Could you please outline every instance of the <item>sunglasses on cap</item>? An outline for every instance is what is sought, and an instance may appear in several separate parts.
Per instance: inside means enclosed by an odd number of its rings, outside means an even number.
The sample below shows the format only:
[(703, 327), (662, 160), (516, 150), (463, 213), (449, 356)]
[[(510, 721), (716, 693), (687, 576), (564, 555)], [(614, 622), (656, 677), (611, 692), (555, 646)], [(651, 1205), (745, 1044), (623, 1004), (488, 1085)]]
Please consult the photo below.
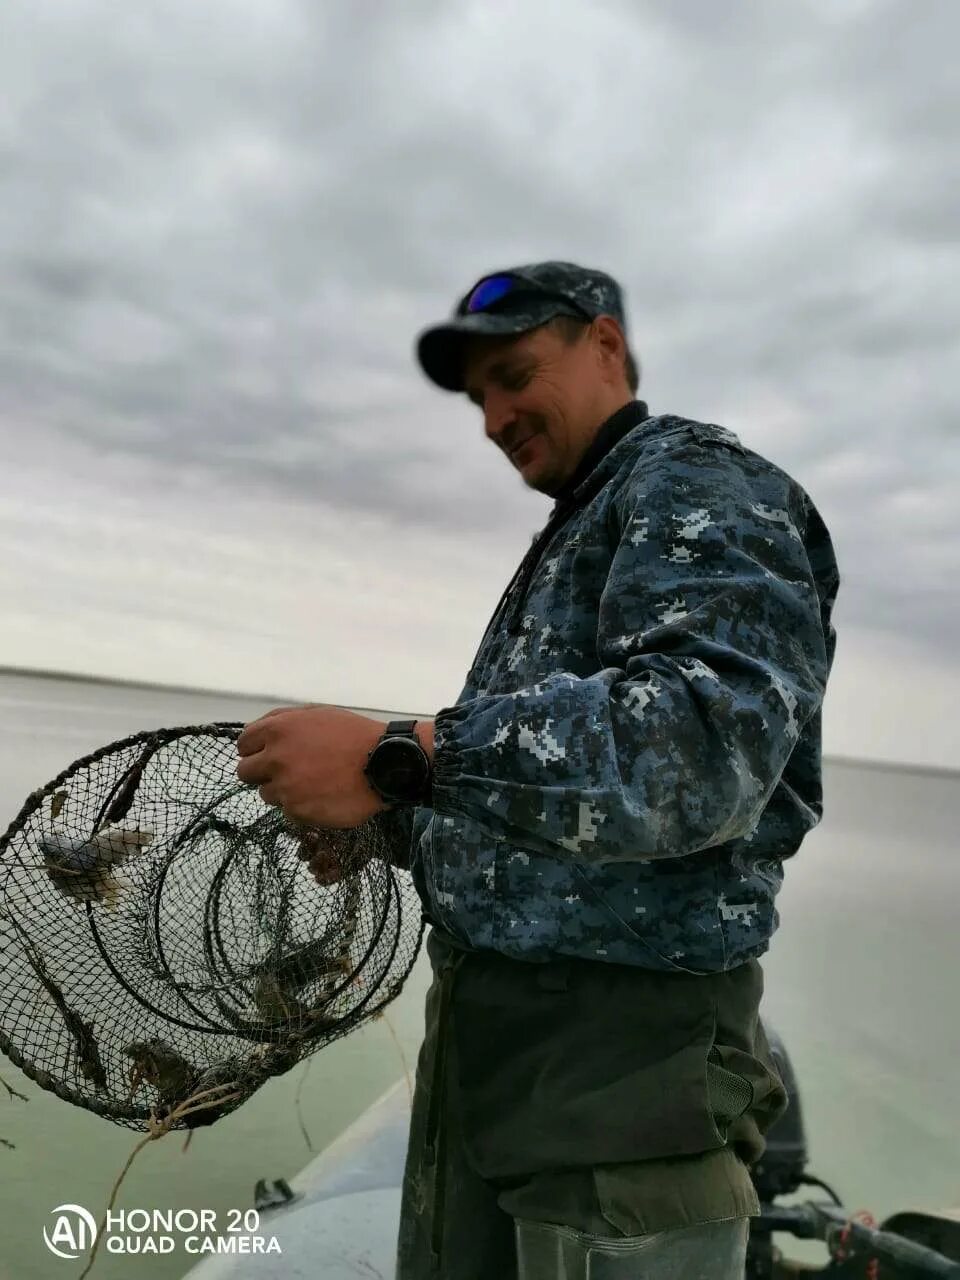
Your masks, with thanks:
[(512, 294), (532, 294), (561, 300), (589, 319), (594, 319), (593, 315), (577, 302), (562, 292), (544, 287), (534, 280), (512, 273), (501, 273), (486, 277), (477, 283), (459, 306), (457, 314), (464, 315), (483, 311)]

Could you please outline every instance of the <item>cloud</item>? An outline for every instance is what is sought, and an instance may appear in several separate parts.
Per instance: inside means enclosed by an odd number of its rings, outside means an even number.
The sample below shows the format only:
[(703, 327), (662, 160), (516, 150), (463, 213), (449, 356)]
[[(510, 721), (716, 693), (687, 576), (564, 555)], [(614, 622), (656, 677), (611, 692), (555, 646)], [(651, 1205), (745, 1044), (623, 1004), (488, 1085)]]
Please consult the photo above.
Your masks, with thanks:
[[(489, 610), (548, 510), (488, 444), (472, 407), (427, 385), (412, 359), (416, 332), (444, 316), (473, 280), (490, 269), (554, 256), (600, 266), (623, 281), (650, 409), (725, 423), (806, 486), (834, 536), (843, 579), (837, 617), (858, 633), (921, 646), (932, 671), (953, 667), (960, 631), (958, 595), (960, 463), (954, 392), (960, 298), (953, 203), (958, 181), (956, 46), (960, 12), (925, 0), (809, 0), (791, 6), (627, 3), (508, 5), (500, 0), (394, 5), (168, 0), (119, 10), (104, 0), (42, 1), (4, 15), (0, 147), (6, 197), (0, 203), (0, 431), (7, 601), (18, 621), (0, 655), (17, 661), (42, 631), (51, 661), (76, 662), (78, 637), (53, 639), (26, 570), (41, 527), (44, 563), (75, 611), (85, 590), (100, 617), (152, 618), (155, 650), (124, 648), (124, 627), (82, 647), (86, 662), (179, 672), (178, 640), (132, 591), (140, 577), (171, 586), (195, 650), (214, 643), (229, 575), (211, 541), (211, 512), (240, 531), (269, 530), (257, 573), (338, 555), (360, 575), (379, 562), (438, 609), (416, 612), (420, 650), (441, 651), (445, 690), (469, 660)], [(93, 563), (96, 540), (82, 518), (113, 486), (135, 485), (137, 557), (110, 560), (114, 588)], [(276, 672), (308, 650), (305, 616)], [(262, 656), (245, 687), (276, 687)], [(261, 643), (254, 630), (234, 634), (237, 655)], [(281, 618), (297, 590), (286, 577), (285, 597), (269, 596)], [(181, 593), (184, 556), (192, 555), (193, 588)]]

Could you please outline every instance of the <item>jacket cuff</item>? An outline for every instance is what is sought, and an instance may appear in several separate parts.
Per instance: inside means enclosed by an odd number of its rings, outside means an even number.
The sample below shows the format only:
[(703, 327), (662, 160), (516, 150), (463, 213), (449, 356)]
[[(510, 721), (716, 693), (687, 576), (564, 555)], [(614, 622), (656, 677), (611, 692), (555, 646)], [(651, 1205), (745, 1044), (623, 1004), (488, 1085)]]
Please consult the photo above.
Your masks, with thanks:
[(458, 813), (457, 795), (462, 772), (460, 749), (453, 736), (456, 725), (463, 719), (463, 709), (455, 707), (441, 709), (434, 717), (434, 753), (432, 777), (432, 807), (436, 813)]

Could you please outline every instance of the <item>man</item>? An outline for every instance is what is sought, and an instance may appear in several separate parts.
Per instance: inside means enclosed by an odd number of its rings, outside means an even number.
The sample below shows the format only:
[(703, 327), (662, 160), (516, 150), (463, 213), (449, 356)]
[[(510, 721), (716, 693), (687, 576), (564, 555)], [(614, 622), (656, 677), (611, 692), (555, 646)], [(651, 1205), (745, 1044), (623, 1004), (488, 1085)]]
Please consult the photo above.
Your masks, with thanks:
[(821, 707), (836, 642), (831, 617), (839, 579), (829, 534), (809, 497), (794, 480), (721, 427), (647, 412), (629, 345), (622, 291), (609, 274), (550, 261), (493, 273), (466, 291), (449, 321), (424, 332), (417, 343), (420, 365), (437, 386), (467, 395), (482, 411), (486, 434), (530, 487), (553, 498), (553, 510), (495, 610), (456, 703), (426, 722), (387, 726), (329, 707), (273, 713), (244, 731), (238, 775), (297, 818), (347, 827), (372, 818), (392, 824), (423, 901), (434, 974), (418, 1068), (400, 1222), (397, 1279), (742, 1280), (749, 1219), (759, 1208), (749, 1171), (787, 1100), (757, 1014), (764, 981), (758, 961), (779, 921), (773, 904), (787, 859), (821, 817)]

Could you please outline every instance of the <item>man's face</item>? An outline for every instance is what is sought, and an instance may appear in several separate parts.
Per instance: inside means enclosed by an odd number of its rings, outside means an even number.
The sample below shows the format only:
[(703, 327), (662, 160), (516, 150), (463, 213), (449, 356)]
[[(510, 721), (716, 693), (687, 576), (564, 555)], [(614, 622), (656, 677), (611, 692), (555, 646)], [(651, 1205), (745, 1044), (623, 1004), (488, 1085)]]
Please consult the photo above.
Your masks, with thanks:
[(614, 320), (603, 316), (571, 346), (556, 331), (543, 327), (512, 338), (472, 337), (466, 347), (464, 379), (467, 396), (483, 410), (486, 434), (509, 458), (529, 488), (553, 495), (573, 473), (602, 422), (630, 397), (622, 378), (622, 356), (617, 356), (618, 328)]

